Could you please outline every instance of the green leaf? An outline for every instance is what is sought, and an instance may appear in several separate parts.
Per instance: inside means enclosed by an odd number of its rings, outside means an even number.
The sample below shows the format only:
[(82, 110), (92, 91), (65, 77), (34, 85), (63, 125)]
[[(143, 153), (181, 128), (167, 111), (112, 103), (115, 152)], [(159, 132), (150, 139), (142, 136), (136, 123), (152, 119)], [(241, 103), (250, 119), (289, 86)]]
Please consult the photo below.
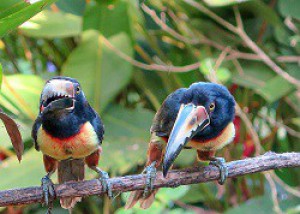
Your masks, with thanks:
[(287, 81), (281, 77), (279, 76), (277, 76), (273, 78), (266, 82), (265, 86), (257, 89), (257, 93), (258, 93), (262, 96), (270, 103), (271, 103), (287, 95), (294, 90), (295, 90), (295, 87)]
[(278, 5), (279, 11), (283, 16), (297, 18), (295, 19), (300, 19), (300, 1), (298, 0), (279, 0)]
[[(24, 1), (22, 0), (18, 0), (20, 1), (16, 1), (15, 0), (16, 4), (10, 6), (13, 6), (5, 9), (3, 14), (1, 10), (0, 21), (0, 27), (1, 25), (0, 32), (0, 38), (4, 36), (9, 31), (14, 29), (32, 17), (36, 14), (41, 11), (48, 5), (56, 1), (57, 0), (43, 0), (33, 4), (26, 3), (26, 5), (24, 5)], [(6, 3), (5, 6), (7, 6)]]
[(299, 127), (300, 129), (300, 117), (296, 117), (298, 118), (293, 118), (291, 119), (291, 123)]
[(124, 0), (120, 0), (113, 4), (103, 3), (97, 4), (93, 6), (88, 7), (85, 13), (84, 17), (83, 30), (92, 29), (97, 30), (102, 33), (105, 37), (109, 37), (118, 33), (123, 32), (127, 34), (131, 39), (132, 35), (131, 24), (131, 20), (129, 12), (130, 3)]
[[(78, 79), (81, 84), (88, 99), (92, 106), (99, 112), (103, 111), (109, 102), (113, 100), (118, 93), (127, 85), (131, 78), (132, 72), (132, 65), (128, 62), (122, 59), (109, 49), (103, 44), (103, 37), (96, 31), (90, 30), (83, 33), (82, 41), (79, 45), (70, 55), (62, 69), (65, 76), (70, 76)], [(130, 56), (134, 55), (129, 38), (123, 33), (122, 33), (109, 38), (109, 40), (117, 49)]]
[(45, 176), (46, 172), (44, 170), (42, 154), (41, 152), (38, 152), (34, 149), (29, 150), (23, 157), (24, 158), (21, 165), (16, 161), (16, 157), (11, 158), (3, 162), (0, 166), (0, 185), (1, 189), (5, 189), (25, 187), (37, 185), (40, 185), (40, 181), (43, 176)]
[(43, 11), (26, 22), (20, 26), (21, 32), (25, 35), (30, 37), (43, 38), (53, 39), (54, 38), (62, 38), (67, 37), (78, 36), (81, 32), (81, 17), (70, 14), (61, 12)]
[(271, 69), (264, 65), (260, 63), (242, 63), (241, 65), (243, 69), (243, 73), (235, 73), (232, 78), (233, 82), (244, 87), (256, 90), (259, 87), (264, 87), (265, 83), (267, 81), (275, 76), (274, 72)]
[(108, 168), (112, 171), (119, 173), (124, 173), (129, 171), (133, 167), (144, 162), (146, 158), (147, 150), (150, 137), (149, 131), (154, 115), (153, 113), (144, 109), (138, 109), (130, 110), (120, 106), (110, 106), (107, 111), (104, 112), (103, 117), (103, 122), (105, 125), (105, 134), (103, 146), (103, 156), (101, 157), (100, 166), (104, 168)]
[[(165, 209), (162, 203), (157, 202), (159, 201), (154, 201), (152, 205), (147, 209), (143, 209), (138, 207), (138, 205), (136, 205), (131, 209), (127, 210), (123, 207), (117, 210), (116, 214), (159, 214), (164, 213)], [(129, 197), (129, 193), (121, 194), (126, 196), (125, 201)]]
[(2, 78), (3, 72), (1, 62), (0, 65), (0, 88), (1, 90), (2, 82)]
[(239, 6), (241, 12), (243, 13), (247, 13), (251, 12), (252, 13), (257, 17), (264, 20), (268, 23), (276, 27), (275, 29), (280, 28), (278, 29), (285, 30), (284, 27), (284, 26), (280, 17), (278, 13), (272, 8), (263, 1), (257, 0), (252, 0), (254, 1), (249, 1)]
[[(273, 208), (273, 203), (271, 195), (267, 194), (264, 196), (257, 197), (246, 201), (246, 202), (234, 208), (232, 208), (225, 212), (225, 214), (237, 214), (244, 213), (242, 214), (262, 213), (272, 213)], [(289, 199), (281, 200), (279, 204), (281, 209), (285, 210), (290, 207), (293, 207), (299, 204), (299, 199), (295, 198), (287, 198)]]
[(187, 193), (189, 189), (189, 186), (180, 186), (176, 188), (164, 188), (160, 189), (159, 193), (156, 196), (157, 199), (162, 202), (166, 204), (170, 201), (174, 200), (178, 200), (179, 199)]
[[(19, 120), (16, 120), (16, 122), (18, 125), (20, 129), (21, 134), (23, 141), (23, 142), (27, 141), (31, 139), (31, 131), (32, 125), (31, 123), (29, 124), (23, 122)], [(1, 148), (11, 148), (12, 146), (11, 141), (7, 133), (5, 128), (3, 127), (1, 127), (0, 130)]]
[(214, 68), (215, 64), (214, 60), (210, 58), (205, 58), (207, 59), (201, 60), (200, 69), (200, 71), (203, 75), (208, 76), (212, 74), (214, 71), (216, 74), (216, 76), (219, 81), (223, 83), (227, 82), (231, 77), (231, 73), (230, 72), (227, 68), (223, 67), (219, 67), (215, 72)]
[(176, 166), (183, 167), (190, 167), (196, 159), (196, 151), (189, 149), (183, 149), (180, 153), (178, 157), (176, 159), (174, 163)]
[[(138, 207), (137, 205), (130, 210), (126, 210), (123, 208), (118, 209), (116, 213), (119, 214), (150, 214), (169, 213), (190, 213), (188, 212), (187, 212), (183, 209), (174, 209), (176, 210), (167, 209), (167, 206), (173, 201), (171, 200), (176, 200), (180, 198), (185, 194), (186, 194), (189, 188), (189, 186), (179, 186), (181, 187), (173, 188), (162, 188), (157, 192), (155, 201), (153, 203), (149, 208), (145, 210)], [(129, 196), (129, 193), (126, 193), (122, 194), (122, 198), (125, 202)]]
[(205, 201), (205, 191), (204, 193), (200, 185), (209, 185), (207, 184), (193, 184), (189, 186), (191, 187), (190, 188), (188, 192), (180, 198), (181, 201), (185, 203), (196, 203), (200, 201)]
[(287, 214), (299, 214), (300, 212), (300, 205), (298, 205), (296, 206), (291, 208), (286, 211)]
[(28, 3), (24, 2), (26, 1), (18, 0), (10, 0), (8, 1), (1, 1), (0, 6), (0, 19), (1, 19), (18, 11), (28, 6)]
[(204, 0), (205, 3), (210, 6), (215, 7), (226, 6), (230, 5), (237, 4), (248, 1), (250, 0)]
[(61, 10), (65, 12), (74, 14), (75, 15), (82, 16), (84, 12), (86, 4), (86, 1), (84, 0), (59, 0), (56, 2), (56, 6)]
[(134, 76), (134, 81), (137, 86), (142, 90), (145, 95), (150, 101), (154, 107), (158, 110), (164, 100), (168, 95), (166, 88), (163, 83), (161, 78), (158, 73), (143, 71), (139, 71), (141, 72), (136, 72)]
[(2, 89), (0, 93), (0, 105), (8, 111), (21, 117), (28, 119), (34, 120), (38, 112), (38, 107), (40, 96), (44, 82), (40, 77), (33, 75), (29, 75), (17, 74), (15, 75), (4, 76), (3, 79)]

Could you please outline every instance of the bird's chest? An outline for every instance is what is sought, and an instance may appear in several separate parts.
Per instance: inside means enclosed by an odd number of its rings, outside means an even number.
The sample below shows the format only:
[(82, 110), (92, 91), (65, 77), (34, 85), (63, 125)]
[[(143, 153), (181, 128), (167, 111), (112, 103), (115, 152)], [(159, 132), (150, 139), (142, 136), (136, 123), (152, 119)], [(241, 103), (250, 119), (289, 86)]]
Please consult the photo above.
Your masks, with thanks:
[(218, 150), (222, 148), (228, 144), (232, 141), (235, 135), (235, 131), (234, 124), (232, 123), (230, 123), (221, 133), (220, 135), (212, 139), (207, 140), (203, 141), (199, 140), (193, 140), (193, 139), (185, 146), (189, 147), (204, 151), (214, 151)]
[(92, 125), (87, 121), (80, 129), (78, 133), (70, 137), (61, 139), (56, 137), (52, 136), (44, 130), (42, 126), (38, 131), (37, 140), (39, 147), (43, 154), (47, 155), (54, 158), (58, 160), (63, 160), (71, 158), (77, 159), (79, 158), (83, 158), (89, 155), (99, 148), (99, 141), (96, 133)]

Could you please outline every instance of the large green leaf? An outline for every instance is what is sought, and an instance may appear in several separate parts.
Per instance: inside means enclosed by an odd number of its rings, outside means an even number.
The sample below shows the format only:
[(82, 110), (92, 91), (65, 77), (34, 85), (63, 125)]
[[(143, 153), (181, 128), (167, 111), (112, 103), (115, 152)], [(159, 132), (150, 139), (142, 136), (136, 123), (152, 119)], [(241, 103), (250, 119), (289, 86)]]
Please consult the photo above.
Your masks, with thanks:
[(113, 171), (119, 173), (125, 173), (130, 169), (138, 164), (142, 164), (146, 158), (147, 150), (150, 137), (149, 131), (154, 114), (148, 110), (142, 109), (138, 109), (130, 110), (120, 106), (110, 106), (107, 111), (104, 112), (103, 117), (103, 121), (105, 125), (105, 134), (103, 146), (103, 157), (101, 158), (100, 165), (105, 168), (108, 168)]
[(266, 82), (265, 86), (257, 89), (257, 92), (264, 97), (267, 101), (271, 103), (287, 95), (295, 89), (295, 87), (287, 81), (281, 77), (279, 76), (277, 76), (273, 78)]
[(21, 32), (27, 36), (41, 38), (49, 38), (49, 39), (66, 37), (77, 36), (81, 33), (81, 17), (70, 14), (61, 12), (54, 12), (46, 10), (38, 14), (20, 26)]
[[(18, 124), (19, 128), (19, 130), (21, 134), (23, 141), (24, 142), (25, 142), (31, 139), (31, 132), (32, 124), (25, 123), (21, 121), (17, 120), (14, 121)], [(0, 147), (3, 148), (12, 148), (12, 145), (11, 140), (5, 128), (2, 124), (2, 122), (0, 122), (1, 125), (0, 130), (0, 136), (1, 142)]]
[(5, 35), (9, 31), (14, 29), (32, 17), (36, 14), (41, 11), (48, 5), (56, 1), (57, 0), (43, 0), (33, 4), (26, 3), (25, 4), (23, 0), (18, 0), (20, 1), (12, 1), (15, 3), (11, 4), (5, 3), (4, 4), (4, 6), (1, 6), (3, 3), (1, 2), (0, 4), (0, 8), (5, 8), (2, 12), (1, 10), (0, 19), (0, 38)]
[(38, 112), (39, 99), (44, 82), (40, 77), (33, 75), (29, 75), (17, 74), (15, 75), (3, 76), (3, 81), (2, 88), (0, 94), (0, 105), (8, 111), (24, 119), (25, 118), (29, 119), (34, 120)]
[(233, 82), (237, 84), (253, 90), (258, 94), (262, 96), (267, 102), (271, 103), (281, 98), (282, 97), (287, 95), (294, 90), (294, 87), (288, 82), (284, 79), (279, 76), (276, 76), (274, 72), (271, 69), (260, 63), (249, 63), (247, 64), (242, 64), (244, 72), (242, 73), (236, 73), (233, 77)]
[[(232, 208), (225, 212), (225, 214), (241, 214), (239, 213), (247, 214), (258, 213), (256, 214), (265, 213), (274, 213), (273, 210), (273, 203), (271, 195), (267, 194), (264, 196), (262, 196), (251, 199), (244, 203), (234, 208)], [(290, 199), (286, 199), (280, 200), (280, 208), (283, 210), (293, 207), (299, 204), (299, 199), (297, 198), (288, 198)]]
[(0, 88), (1, 90), (2, 80), (2, 74), (3, 76), (2, 66), (0, 62)]
[(295, 18), (300, 19), (300, 1), (298, 0), (279, 0), (278, 5), (279, 10), (282, 15), (287, 17), (291, 17)]
[(59, 0), (56, 2), (56, 6), (61, 10), (68, 13), (73, 13), (71, 14), (82, 16), (84, 12), (86, 4), (86, 1), (84, 0)]
[[(63, 67), (63, 74), (66, 76), (70, 76), (78, 79), (79, 80), (88, 99), (94, 108), (99, 112), (103, 110), (107, 105), (120, 91), (120, 90), (126, 86), (131, 78), (132, 72), (132, 65), (128, 62), (122, 59), (109, 49), (103, 44), (103, 37), (101, 37), (97, 31), (90, 30), (83, 33), (82, 43), (72, 52)], [(134, 55), (129, 38), (123, 33), (122, 33), (109, 38), (109, 40), (117, 49), (130, 56)]]
[[(123, 208), (118, 209), (116, 213), (119, 214), (150, 214), (171, 213), (185, 213), (189, 214), (194, 212), (189, 212), (183, 209), (168, 209), (168, 207), (173, 200), (177, 200), (187, 193), (190, 187), (188, 186), (179, 186), (181, 187), (173, 188), (162, 188), (158, 191), (156, 195), (155, 200), (151, 206), (147, 209), (143, 209), (136, 205), (131, 209), (127, 210)], [(129, 193), (124, 193), (122, 194), (122, 198), (125, 202), (129, 196)]]
[(132, 33), (131, 26), (131, 20), (129, 12), (129, 8), (130, 4), (129, 1), (121, 0), (113, 4), (108, 3), (103, 1), (101, 3), (88, 7), (85, 13), (84, 18), (83, 29), (85, 30), (90, 29), (94, 29), (100, 31), (104, 36), (109, 37), (113, 35), (117, 34), (121, 32), (124, 32), (131, 37)]
[(3, 189), (26, 187), (36, 185), (40, 185), (40, 180), (46, 173), (44, 170), (42, 154), (34, 149), (29, 150), (23, 157), (22, 165), (17, 160), (16, 162), (16, 157), (13, 157), (8, 160), (3, 162), (0, 166), (0, 188)]
[(1, 19), (18, 11), (24, 8), (29, 5), (24, 1), (18, 0), (10, 0), (6, 1), (1, 1), (0, 6), (0, 19)]
[(247, 3), (242, 4), (239, 6), (242, 13), (243, 12), (245, 11), (246, 13), (250, 12), (254, 14), (257, 18), (263, 19), (263, 20), (277, 28), (277, 27), (282, 30), (284, 30), (283, 26), (284, 26), (278, 13), (263, 1), (257, 0), (254, 0), (250, 1), (245, 2)]

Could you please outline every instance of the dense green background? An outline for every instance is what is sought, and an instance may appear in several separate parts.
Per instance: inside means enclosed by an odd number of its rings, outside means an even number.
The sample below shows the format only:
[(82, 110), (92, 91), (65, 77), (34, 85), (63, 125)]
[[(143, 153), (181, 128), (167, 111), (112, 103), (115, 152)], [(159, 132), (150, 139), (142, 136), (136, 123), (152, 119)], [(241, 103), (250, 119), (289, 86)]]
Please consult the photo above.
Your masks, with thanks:
[[(108, 1), (94, 0), (58, 0), (43, 0), (31, 5), (21, 0), (0, 1), (0, 61), (2, 65), (0, 101), (0, 106), (19, 123), (26, 149), (22, 163), (18, 163), (10, 142), (4, 128), (0, 129), (0, 189), (4, 189), (39, 185), (44, 172), (41, 153), (34, 150), (30, 134), (32, 124), (38, 112), (38, 100), (45, 80), (53, 76), (62, 75), (74, 77), (79, 80), (88, 99), (95, 109), (101, 114), (106, 130), (100, 166), (109, 171), (111, 176), (139, 173), (145, 161), (150, 124), (155, 112), (168, 94), (180, 87), (188, 87), (191, 83), (199, 81), (217, 80), (228, 87), (250, 120), (261, 141), (261, 145), (266, 151), (271, 150), (277, 152), (300, 151), (299, 132), (300, 121), (299, 108), (299, 85), (292, 84), (274, 72), (247, 44), (244, 38), (230, 31), (222, 25), (187, 3), (192, 1), (148, 0), (145, 4), (155, 13), (150, 16), (138, 0), (112, 0)], [(137, 208), (130, 211), (123, 210), (127, 195), (123, 194), (110, 203), (106, 198), (92, 197), (87, 198), (75, 208), (74, 213), (197, 213), (201, 212), (252, 213), (273, 213), (273, 203), (269, 184), (263, 174), (256, 174), (230, 180), (222, 187), (214, 183), (200, 184), (160, 190), (152, 207), (145, 212)], [(300, 1), (292, 0), (239, 1), (235, 0), (206, 0), (196, 1), (236, 27), (234, 9), (240, 11), (245, 31), (256, 46), (260, 48), (287, 73), (296, 79), (300, 79), (299, 62), (300, 42)], [(252, 137), (243, 120), (236, 116), (236, 125), (238, 136), (233, 143), (219, 153), (229, 161), (254, 156), (256, 152)], [(278, 201), (281, 209), (288, 213), (300, 213), (300, 199), (286, 191), (286, 187), (276, 181)], [(300, 169), (284, 169), (275, 173), (285, 184), (295, 188), (300, 185)], [(176, 162), (176, 168), (195, 165), (195, 151), (183, 151)], [(45, 213), (40, 205), (31, 205), (26, 207), (2, 209), (1, 213), (11, 213), (15, 210), (21, 213)], [(174, 73), (171, 65), (184, 66), (194, 64), (190, 71)], [(141, 67), (129, 61), (129, 57), (150, 66)], [(66, 213), (57, 202), (54, 213)], [(91, 178), (96, 175), (89, 170), (86, 178)], [(158, 26), (159, 18), (163, 20), (162, 26)], [(127, 60), (121, 58), (125, 53)], [(111, 49), (110, 44), (116, 48)]]

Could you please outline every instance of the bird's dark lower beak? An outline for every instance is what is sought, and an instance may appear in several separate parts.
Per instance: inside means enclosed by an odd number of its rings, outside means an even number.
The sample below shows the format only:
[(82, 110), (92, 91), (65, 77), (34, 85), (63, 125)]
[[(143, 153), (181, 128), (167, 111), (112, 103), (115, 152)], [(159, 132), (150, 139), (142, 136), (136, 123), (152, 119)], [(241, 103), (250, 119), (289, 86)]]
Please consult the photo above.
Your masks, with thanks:
[(174, 125), (169, 138), (166, 151), (164, 158), (163, 165), (163, 174), (165, 178), (168, 172), (168, 171), (179, 154), (182, 149), (195, 134), (200, 131), (204, 129), (210, 123), (210, 119), (205, 107), (201, 106), (196, 106), (192, 104), (182, 105), (179, 111)]
[(44, 111), (44, 114), (46, 109), (49, 113), (49, 111), (66, 110), (72, 110), (74, 107), (74, 101), (75, 103), (74, 99), (70, 98), (64, 98), (60, 99), (53, 101), (48, 105)]

